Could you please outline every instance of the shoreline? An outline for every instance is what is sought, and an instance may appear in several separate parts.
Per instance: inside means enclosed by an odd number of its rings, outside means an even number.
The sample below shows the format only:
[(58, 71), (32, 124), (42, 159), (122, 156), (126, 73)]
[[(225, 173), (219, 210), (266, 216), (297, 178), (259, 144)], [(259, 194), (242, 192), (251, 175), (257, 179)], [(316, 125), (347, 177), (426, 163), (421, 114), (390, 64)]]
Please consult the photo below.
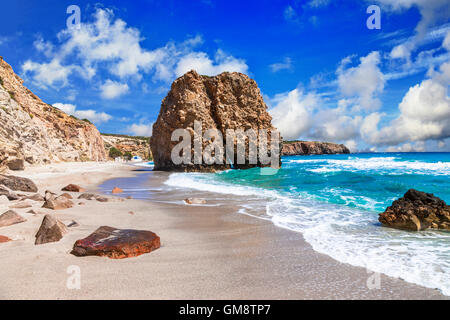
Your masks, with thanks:
[[(237, 213), (232, 206), (217, 207), (211, 206), (190, 206), (173, 203), (162, 203), (149, 200), (118, 200), (105, 203), (86, 201), (86, 205), (56, 212), (45, 209), (38, 210), (54, 213), (64, 222), (75, 220), (81, 225), (72, 229), (60, 242), (34, 246), (34, 236), (44, 216), (23, 213), (29, 209), (15, 209), (29, 221), (0, 229), (0, 234), (18, 239), (11, 242), (0, 244), (3, 264), (3, 275), (0, 281), (0, 299), (449, 299), (436, 290), (429, 289), (400, 280), (381, 275), (380, 289), (368, 289), (367, 281), (374, 274), (362, 268), (341, 263), (325, 255), (315, 252), (300, 233), (280, 228), (269, 221)], [(154, 231), (161, 237), (161, 248), (151, 253), (134, 258), (115, 260), (102, 257), (89, 257), (79, 258), (69, 254), (74, 242), (87, 236), (101, 225)], [(60, 188), (69, 183), (79, 184), (88, 190), (98, 192), (100, 185), (112, 179), (137, 177), (140, 169), (127, 165), (112, 163), (64, 163), (31, 168), (16, 174), (30, 178), (38, 185), (41, 195), (47, 189), (61, 194)], [(79, 265), (81, 272), (81, 290), (71, 290), (66, 288), (67, 268), (71, 265)]]

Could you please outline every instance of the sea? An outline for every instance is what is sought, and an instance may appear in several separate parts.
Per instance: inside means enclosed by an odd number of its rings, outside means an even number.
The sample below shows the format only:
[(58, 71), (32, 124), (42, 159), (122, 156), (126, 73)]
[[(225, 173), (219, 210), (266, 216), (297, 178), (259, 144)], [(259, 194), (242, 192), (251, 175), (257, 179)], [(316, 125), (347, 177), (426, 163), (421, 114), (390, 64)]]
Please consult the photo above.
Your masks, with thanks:
[[(450, 204), (450, 153), (359, 153), (344, 155), (291, 156), (282, 158), (282, 168), (272, 175), (263, 174), (260, 168), (244, 170), (231, 170), (214, 173), (171, 173), (163, 183), (165, 190), (158, 189), (160, 202), (165, 191), (186, 190), (210, 193), (209, 197), (216, 195), (216, 204), (220, 205), (220, 199), (236, 199), (238, 213), (268, 220), (279, 227), (301, 233), (315, 251), (328, 255), (336, 260), (430, 288), (438, 289), (444, 294), (450, 296), (450, 232), (433, 230), (418, 232), (409, 232), (383, 227), (378, 221), (378, 215), (411, 188), (431, 193)], [(141, 198), (152, 198), (147, 189), (142, 189)], [(144, 165), (151, 168), (152, 162)]]

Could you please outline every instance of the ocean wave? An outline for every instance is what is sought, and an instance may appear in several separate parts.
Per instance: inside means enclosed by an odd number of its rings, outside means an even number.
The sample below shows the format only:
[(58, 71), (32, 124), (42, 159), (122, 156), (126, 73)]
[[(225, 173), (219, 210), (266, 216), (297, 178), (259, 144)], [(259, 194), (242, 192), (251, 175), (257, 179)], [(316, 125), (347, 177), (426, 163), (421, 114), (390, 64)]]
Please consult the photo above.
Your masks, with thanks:
[(384, 174), (420, 174), (422, 175), (432, 173), (436, 175), (450, 175), (450, 162), (435, 162), (413, 161), (398, 160), (396, 157), (387, 157), (361, 158), (351, 157), (347, 159), (319, 159), (309, 160), (296, 159), (290, 160), (286, 163), (307, 164), (316, 164), (321, 166), (319, 167), (310, 168), (306, 170), (308, 171), (316, 173), (328, 173), (344, 171), (356, 172), (367, 171), (373, 171)]
[[(417, 233), (405, 232), (381, 227), (377, 220), (377, 214), (343, 205), (337, 205), (318, 201), (311, 197), (298, 193), (291, 195), (274, 190), (267, 189), (230, 183), (219, 180), (217, 175), (197, 173), (172, 173), (164, 184), (178, 188), (189, 188), (202, 191), (246, 197), (246, 204), (239, 209), (240, 213), (272, 221), (276, 226), (302, 233), (305, 239), (315, 251), (328, 255), (338, 261), (360, 267), (430, 288), (438, 288), (444, 295), (450, 295), (450, 254), (448, 250), (450, 243), (450, 234), (441, 232), (425, 232)], [(348, 195), (346, 203), (366, 201), (368, 207), (374, 206), (373, 200), (369, 198), (363, 199)], [(266, 210), (262, 214), (249, 204), (259, 205), (259, 210)], [(375, 163), (380, 160), (373, 160), (365, 163)], [(339, 193), (343, 190), (334, 190)]]

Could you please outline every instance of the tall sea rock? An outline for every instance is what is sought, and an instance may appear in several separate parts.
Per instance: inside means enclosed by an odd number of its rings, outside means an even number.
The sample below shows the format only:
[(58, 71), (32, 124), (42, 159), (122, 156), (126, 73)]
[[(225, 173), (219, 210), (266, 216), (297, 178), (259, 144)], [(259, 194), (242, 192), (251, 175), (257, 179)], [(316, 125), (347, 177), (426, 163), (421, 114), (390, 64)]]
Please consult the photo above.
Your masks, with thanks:
[(9, 166), (12, 169), (20, 168), (22, 160), (29, 164), (39, 164), (63, 161), (103, 161), (107, 158), (103, 141), (99, 132), (93, 124), (70, 116), (60, 110), (45, 103), (23, 85), (23, 81), (13, 70), (11, 66), (0, 57), (0, 171)]
[[(201, 121), (203, 134), (208, 129), (217, 129), (222, 134), (225, 146), (226, 129), (243, 130), (253, 129), (257, 134), (260, 129), (266, 129), (270, 138), (275, 129), (271, 124), (272, 119), (267, 110), (267, 106), (264, 101), (256, 82), (244, 74), (235, 72), (225, 72), (213, 77), (201, 75), (194, 71), (190, 71), (174, 81), (168, 94), (163, 100), (158, 118), (154, 125), (150, 145), (156, 170), (175, 171), (211, 171), (229, 169), (231, 164), (214, 164), (210, 165), (204, 164), (184, 164), (176, 165), (172, 162), (171, 153), (173, 147), (177, 145), (179, 141), (171, 141), (172, 132), (176, 129), (187, 129), (191, 135), (191, 154), (194, 155), (194, 121)], [(230, 159), (234, 168), (249, 168), (257, 166), (265, 166), (258, 160), (257, 165), (249, 162), (248, 140), (245, 157), (245, 163), (237, 165), (236, 152), (234, 159)], [(203, 150), (211, 142), (202, 138)], [(280, 165), (280, 156), (277, 161)], [(234, 146), (236, 151), (236, 140)]]

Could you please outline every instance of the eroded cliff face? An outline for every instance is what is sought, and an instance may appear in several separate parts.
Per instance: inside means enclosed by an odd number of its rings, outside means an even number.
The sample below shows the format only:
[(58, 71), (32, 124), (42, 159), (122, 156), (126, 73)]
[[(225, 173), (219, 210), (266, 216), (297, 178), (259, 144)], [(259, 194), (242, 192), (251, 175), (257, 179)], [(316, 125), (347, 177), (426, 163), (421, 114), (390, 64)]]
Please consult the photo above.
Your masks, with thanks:
[(283, 156), (304, 155), (310, 155), (333, 154), (349, 154), (350, 151), (345, 145), (326, 142), (302, 141), (295, 141), (293, 142), (287, 142), (283, 144), (282, 153)]
[(106, 161), (106, 154), (102, 138), (95, 126), (87, 122), (71, 117), (60, 110), (45, 103), (23, 85), (23, 80), (15, 74), (11, 66), (0, 57), (0, 170), (5, 169), (7, 165), (16, 159), (24, 159), (26, 164), (38, 164), (63, 161)]
[(120, 151), (123, 155), (128, 152), (133, 156), (139, 156), (145, 160), (151, 157), (149, 145), (149, 138), (137, 137), (114, 135), (102, 135), (107, 153), (109, 154), (110, 151), (113, 147)]
[[(235, 72), (225, 72), (213, 77), (199, 75), (196, 71), (191, 71), (174, 81), (168, 94), (162, 102), (160, 113), (157, 120), (153, 126), (153, 133), (150, 143), (156, 170), (193, 171), (211, 171), (229, 169), (230, 165), (225, 163), (221, 164), (184, 164), (176, 165), (172, 162), (171, 153), (173, 147), (177, 145), (179, 141), (171, 141), (172, 132), (176, 129), (187, 129), (191, 136), (191, 154), (194, 155), (194, 121), (200, 121), (202, 125), (202, 132), (211, 129), (217, 129), (222, 135), (225, 146), (226, 129), (243, 130), (253, 129), (257, 132), (261, 129), (267, 129), (269, 142), (273, 131), (276, 130), (271, 123), (272, 118), (267, 111), (267, 106), (264, 102), (256, 82), (243, 74)], [(249, 162), (248, 146), (247, 145), (244, 164), (237, 164), (236, 157), (229, 159), (233, 164), (233, 168), (248, 168), (258, 166), (267, 166), (258, 161), (257, 165)], [(203, 151), (211, 142), (202, 139)], [(236, 140), (234, 144), (236, 151)]]

